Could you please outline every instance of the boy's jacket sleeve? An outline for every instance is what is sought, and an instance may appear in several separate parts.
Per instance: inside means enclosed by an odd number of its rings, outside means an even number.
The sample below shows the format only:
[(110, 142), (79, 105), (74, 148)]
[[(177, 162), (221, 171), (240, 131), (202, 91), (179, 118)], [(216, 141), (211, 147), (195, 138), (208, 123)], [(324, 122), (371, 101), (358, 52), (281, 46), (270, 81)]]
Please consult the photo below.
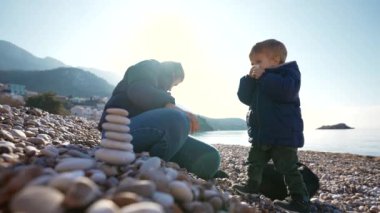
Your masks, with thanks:
[(293, 101), (298, 98), (298, 93), (300, 89), (300, 76), (298, 76), (294, 73), (289, 72), (286, 76), (282, 76), (278, 74), (267, 72), (261, 77), (260, 82), (260, 88), (262, 88), (263, 93), (265, 93), (270, 96), (274, 99), (278, 101), (286, 102), (290, 102)]
[(131, 83), (128, 87), (128, 91), (127, 89), (128, 96), (131, 102), (142, 109), (143, 110), (147, 110), (159, 108), (164, 107), (167, 103), (171, 103), (175, 104), (175, 100), (169, 93), (154, 87), (151, 81), (149, 80), (141, 80)]
[(238, 92), (238, 97), (241, 102), (247, 105), (250, 105), (252, 101), (253, 95), (256, 88), (256, 80), (248, 76), (241, 77)]

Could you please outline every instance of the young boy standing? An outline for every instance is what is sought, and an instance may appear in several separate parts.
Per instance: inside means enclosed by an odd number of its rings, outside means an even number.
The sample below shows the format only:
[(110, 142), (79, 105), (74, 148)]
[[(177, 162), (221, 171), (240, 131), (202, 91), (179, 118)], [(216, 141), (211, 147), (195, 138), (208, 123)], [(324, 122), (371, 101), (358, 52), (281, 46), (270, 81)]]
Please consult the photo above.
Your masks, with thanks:
[(286, 63), (287, 50), (283, 43), (273, 39), (269, 39), (258, 43), (254, 45), (249, 55), (252, 67), (248, 75), (241, 78), (238, 92), (238, 96), (241, 102), (249, 106), (249, 111), (247, 115), (248, 132), (250, 140), (252, 144), (248, 158), (248, 180), (246, 184), (233, 186), (237, 193), (244, 194), (257, 194), (262, 181), (262, 175), (264, 166), (272, 159), (276, 169), (283, 174), (285, 183), (287, 187), (290, 197), (284, 201), (274, 201), (275, 205), (287, 210), (301, 212), (310, 212), (309, 196), (305, 184), (296, 164), (298, 162), (297, 149), (303, 146), (304, 142), (303, 131), (303, 121), (301, 115), (299, 93), (301, 80), (298, 66), (295, 61)]

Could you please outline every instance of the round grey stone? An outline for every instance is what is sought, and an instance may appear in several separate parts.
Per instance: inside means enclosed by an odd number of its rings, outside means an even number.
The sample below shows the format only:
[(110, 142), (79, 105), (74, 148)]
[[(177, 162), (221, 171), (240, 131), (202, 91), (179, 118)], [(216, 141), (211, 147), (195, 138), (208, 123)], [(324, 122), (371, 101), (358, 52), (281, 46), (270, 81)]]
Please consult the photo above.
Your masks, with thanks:
[(63, 194), (57, 190), (53, 188), (42, 186), (30, 186), (23, 189), (19, 193), (15, 195), (11, 202), (11, 208), (12, 212), (23, 212), (27, 213), (42, 212), (58, 212), (56, 213), (63, 212), (61, 205), (64, 198)]

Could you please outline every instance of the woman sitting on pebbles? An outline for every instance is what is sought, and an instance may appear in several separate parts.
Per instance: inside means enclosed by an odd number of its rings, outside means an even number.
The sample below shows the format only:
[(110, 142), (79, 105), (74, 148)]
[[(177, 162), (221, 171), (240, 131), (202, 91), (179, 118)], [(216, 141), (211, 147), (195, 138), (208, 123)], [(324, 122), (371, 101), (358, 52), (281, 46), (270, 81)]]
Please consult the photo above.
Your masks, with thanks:
[(106, 109), (111, 108), (121, 108), (127, 110), (131, 120), (130, 129), (130, 133), (133, 137), (132, 143), (134, 151), (137, 153), (145, 151), (149, 152), (151, 156), (157, 156), (166, 161), (170, 161), (175, 162), (201, 178), (208, 179), (218, 176), (222, 176), (225, 174), (218, 170), (220, 163), (220, 156), (218, 151), (213, 147), (195, 139), (188, 134), (197, 131), (199, 127), (196, 116), (179, 108), (175, 104), (175, 100), (169, 92), (174, 86), (176, 86), (184, 80), (184, 72), (180, 63), (174, 62), (159, 62), (155, 60), (145, 60), (134, 65), (128, 68), (123, 78), (118, 84), (114, 90), (110, 99), (106, 105), (98, 127), (102, 132), (102, 125), (105, 121)]

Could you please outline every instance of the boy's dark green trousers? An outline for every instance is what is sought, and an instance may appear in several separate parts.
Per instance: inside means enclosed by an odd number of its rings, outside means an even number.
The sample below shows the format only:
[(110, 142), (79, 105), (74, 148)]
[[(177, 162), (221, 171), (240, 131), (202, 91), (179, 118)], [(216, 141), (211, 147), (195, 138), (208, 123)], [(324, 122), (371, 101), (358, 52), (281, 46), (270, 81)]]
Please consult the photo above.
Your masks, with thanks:
[(252, 144), (251, 148), (249, 152), (248, 161), (248, 182), (250, 186), (252, 186), (254, 191), (258, 191), (262, 181), (263, 169), (270, 159), (272, 159), (276, 170), (282, 174), (289, 193), (292, 197), (294, 196), (309, 197), (303, 178), (301, 174), (298, 170), (296, 163), (298, 163), (297, 148), (287, 147), (282, 146), (262, 145)]

